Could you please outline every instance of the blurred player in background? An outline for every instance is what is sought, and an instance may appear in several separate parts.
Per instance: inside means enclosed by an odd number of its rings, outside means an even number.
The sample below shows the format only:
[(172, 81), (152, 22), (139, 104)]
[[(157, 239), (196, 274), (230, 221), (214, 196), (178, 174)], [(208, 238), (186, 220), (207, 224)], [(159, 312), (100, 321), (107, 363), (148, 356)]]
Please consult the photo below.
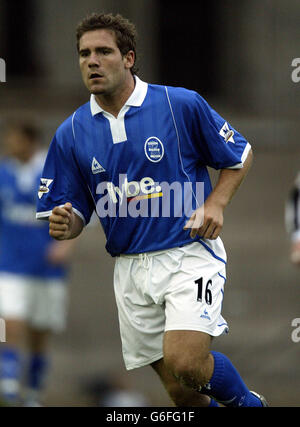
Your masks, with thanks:
[[(149, 84), (142, 81), (136, 75), (136, 37), (134, 25), (120, 16), (94, 14), (82, 21), (77, 30), (79, 61), (83, 80), (91, 95), (90, 102), (80, 107), (57, 131), (49, 150), (41, 182), (37, 218), (49, 219), (50, 235), (59, 240), (72, 239), (79, 235), (96, 208), (107, 238), (106, 248), (111, 255), (116, 257), (114, 280), (124, 358), (127, 370), (151, 364), (160, 377), (175, 404), (179, 406), (218, 406), (216, 400), (227, 406), (266, 406), (265, 399), (248, 389), (236, 369), (225, 355), (210, 350), (212, 338), (228, 331), (228, 326), (221, 313), (226, 273), (226, 255), (223, 244), (219, 236), (223, 225), (223, 212), (249, 170), (252, 160), (252, 151), (248, 142), (208, 105), (197, 93), (184, 89)], [(206, 166), (220, 170), (218, 182), (213, 190)], [(204, 213), (196, 183), (204, 183)], [(193, 210), (178, 213), (188, 199), (192, 202)], [(166, 191), (176, 183), (177, 192)], [(166, 205), (170, 210), (167, 215), (161, 214)]]
[(285, 216), (286, 227), (291, 239), (291, 253), (290, 251), (291, 262), (296, 265), (300, 266), (300, 172), (296, 178), (294, 183), (291, 189), (286, 203)]
[(59, 242), (50, 237), (48, 227), (35, 218), (37, 191), (46, 154), (41, 150), (38, 130), (30, 123), (11, 123), (6, 126), (3, 139), (4, 147), (4, 157), (0, 163), (0, 318), (4, 319), (6, 324), (6, 344), (0, 344), (0, 400), (15, 405), (21, 404), (21, 386), (25, 380), (23, 401), (26, 406), (38, 406), (48, 367), (48, 346), (51, 333), (64, 330), (65, 325), (67, 297), (66, 276), (73, 244), (69, 241)]

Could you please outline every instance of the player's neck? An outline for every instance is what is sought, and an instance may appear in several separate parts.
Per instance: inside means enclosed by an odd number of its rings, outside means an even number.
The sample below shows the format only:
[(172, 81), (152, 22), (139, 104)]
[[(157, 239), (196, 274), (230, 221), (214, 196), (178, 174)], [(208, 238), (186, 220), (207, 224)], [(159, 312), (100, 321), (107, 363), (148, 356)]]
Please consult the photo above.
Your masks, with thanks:
[(116, 117), (117, 117), (120, 111), (133, 92), (135, 87), (135, 81), (134, 77), (130, 74), (124, 83), (112, 93), (108, 94), (96, 94), (95, 97), (97, 102), (100, 106), (102, 108), (107, 112), (111, 114)]

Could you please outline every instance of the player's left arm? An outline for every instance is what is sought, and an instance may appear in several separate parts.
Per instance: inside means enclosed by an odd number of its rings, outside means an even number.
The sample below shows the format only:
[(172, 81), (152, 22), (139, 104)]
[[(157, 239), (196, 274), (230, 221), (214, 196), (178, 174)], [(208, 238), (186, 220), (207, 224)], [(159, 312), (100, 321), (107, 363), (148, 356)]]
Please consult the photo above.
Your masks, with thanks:
[(190, 234), (191, 238), (195, 238), (197, 234), (203, 238), (214, 240), (219, 236), (223, 226), (224, 211), (246, 176), (252, 164), (253, 158), (253, 153), (251, 149), (241, 169), (222, 169), (219, 174), (218, 180), (213, 190), (204, 203), (204, 210), (202, 206), (194, 212), (189, 220), (183, 229), (191, 229)]

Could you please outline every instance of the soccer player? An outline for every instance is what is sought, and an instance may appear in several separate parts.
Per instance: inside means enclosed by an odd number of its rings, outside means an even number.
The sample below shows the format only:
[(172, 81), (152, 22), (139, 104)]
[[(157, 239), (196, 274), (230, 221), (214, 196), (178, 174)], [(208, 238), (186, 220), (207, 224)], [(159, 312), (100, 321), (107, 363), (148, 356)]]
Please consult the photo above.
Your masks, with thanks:
[(66, 286), (66, 277), (73, 241), (59, 242), (50, 237), (47, 225), (35, 219), (37, 193), (46, 153), (40, 149), (39, 132), (31, 123), (16, 123), (7, 124), (4, 133), (5, 156), (0, 163), (0, 317), (5, 320), (6, 330), (6, 343), (0, 343), (0, 399), (7, 404), (33, 406), (40, 405), (41, 397), (49, 363), (48, 346), (51, 333), (61, 331), (65, 325), (67, 291)]
[(286, 203), (285, 216), (286, 228), (290, 236), (291, 240), (291, 262), (296, 265), (300, 266), (300, 174), (298, 174), (288, 196)]
[[(225, 355), (211, 351), (211, 339), (228, 331), (228, 326), (221, 313), (226, 273), (226, 254), (220, 235), (223, 224), (223, 212), (250, 168), (252, 153), (249, 143), (227, 122), (215, 112), (199, 94), (186, 89), (149, 84), (140, 80), (136, 74), (136, 35), (134, 25), (120, 15), (92, 14), (81, 22), (77, 29), (77, 43), (82, 80), (91, 94), (90, 101), (82, 106), (59, 127), (50, 146), (42, 178), (36, 218), (49, 219), (50, 235), (59, 240), (72, 239), (79, 235), (95, 209), (107, 236), (106, 250), (116, 258), (114, 281), (124, 359), (127, 370), (150, 364), (158, 374), (176, 406), (218, 406), (217, 401), (226, 406), (266, 406), (264, 398), (248, 389), (236, 369)], [(220, 170), (218, 181), (213, 190), (208, 175), (207, 166)]]

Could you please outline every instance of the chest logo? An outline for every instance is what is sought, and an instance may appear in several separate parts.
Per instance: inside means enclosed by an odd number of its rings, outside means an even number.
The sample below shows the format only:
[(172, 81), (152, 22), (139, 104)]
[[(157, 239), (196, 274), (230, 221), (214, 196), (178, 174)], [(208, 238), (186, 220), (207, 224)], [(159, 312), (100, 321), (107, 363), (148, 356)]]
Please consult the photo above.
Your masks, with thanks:
[(105, 172), (105, 170), (101, 165), (96, 159), (94, 156), (92, 163), (92, 168), (91, 166), (92, 172), (95, 175), (100, 173)]
[(161, 161), (164, 155), (164, 148), (163, 144), (158, 138), (153, 136), (154, 137), (151, 137), (146, 140), (144, 148), (145, 154), (148, 160), (155, 163)]

